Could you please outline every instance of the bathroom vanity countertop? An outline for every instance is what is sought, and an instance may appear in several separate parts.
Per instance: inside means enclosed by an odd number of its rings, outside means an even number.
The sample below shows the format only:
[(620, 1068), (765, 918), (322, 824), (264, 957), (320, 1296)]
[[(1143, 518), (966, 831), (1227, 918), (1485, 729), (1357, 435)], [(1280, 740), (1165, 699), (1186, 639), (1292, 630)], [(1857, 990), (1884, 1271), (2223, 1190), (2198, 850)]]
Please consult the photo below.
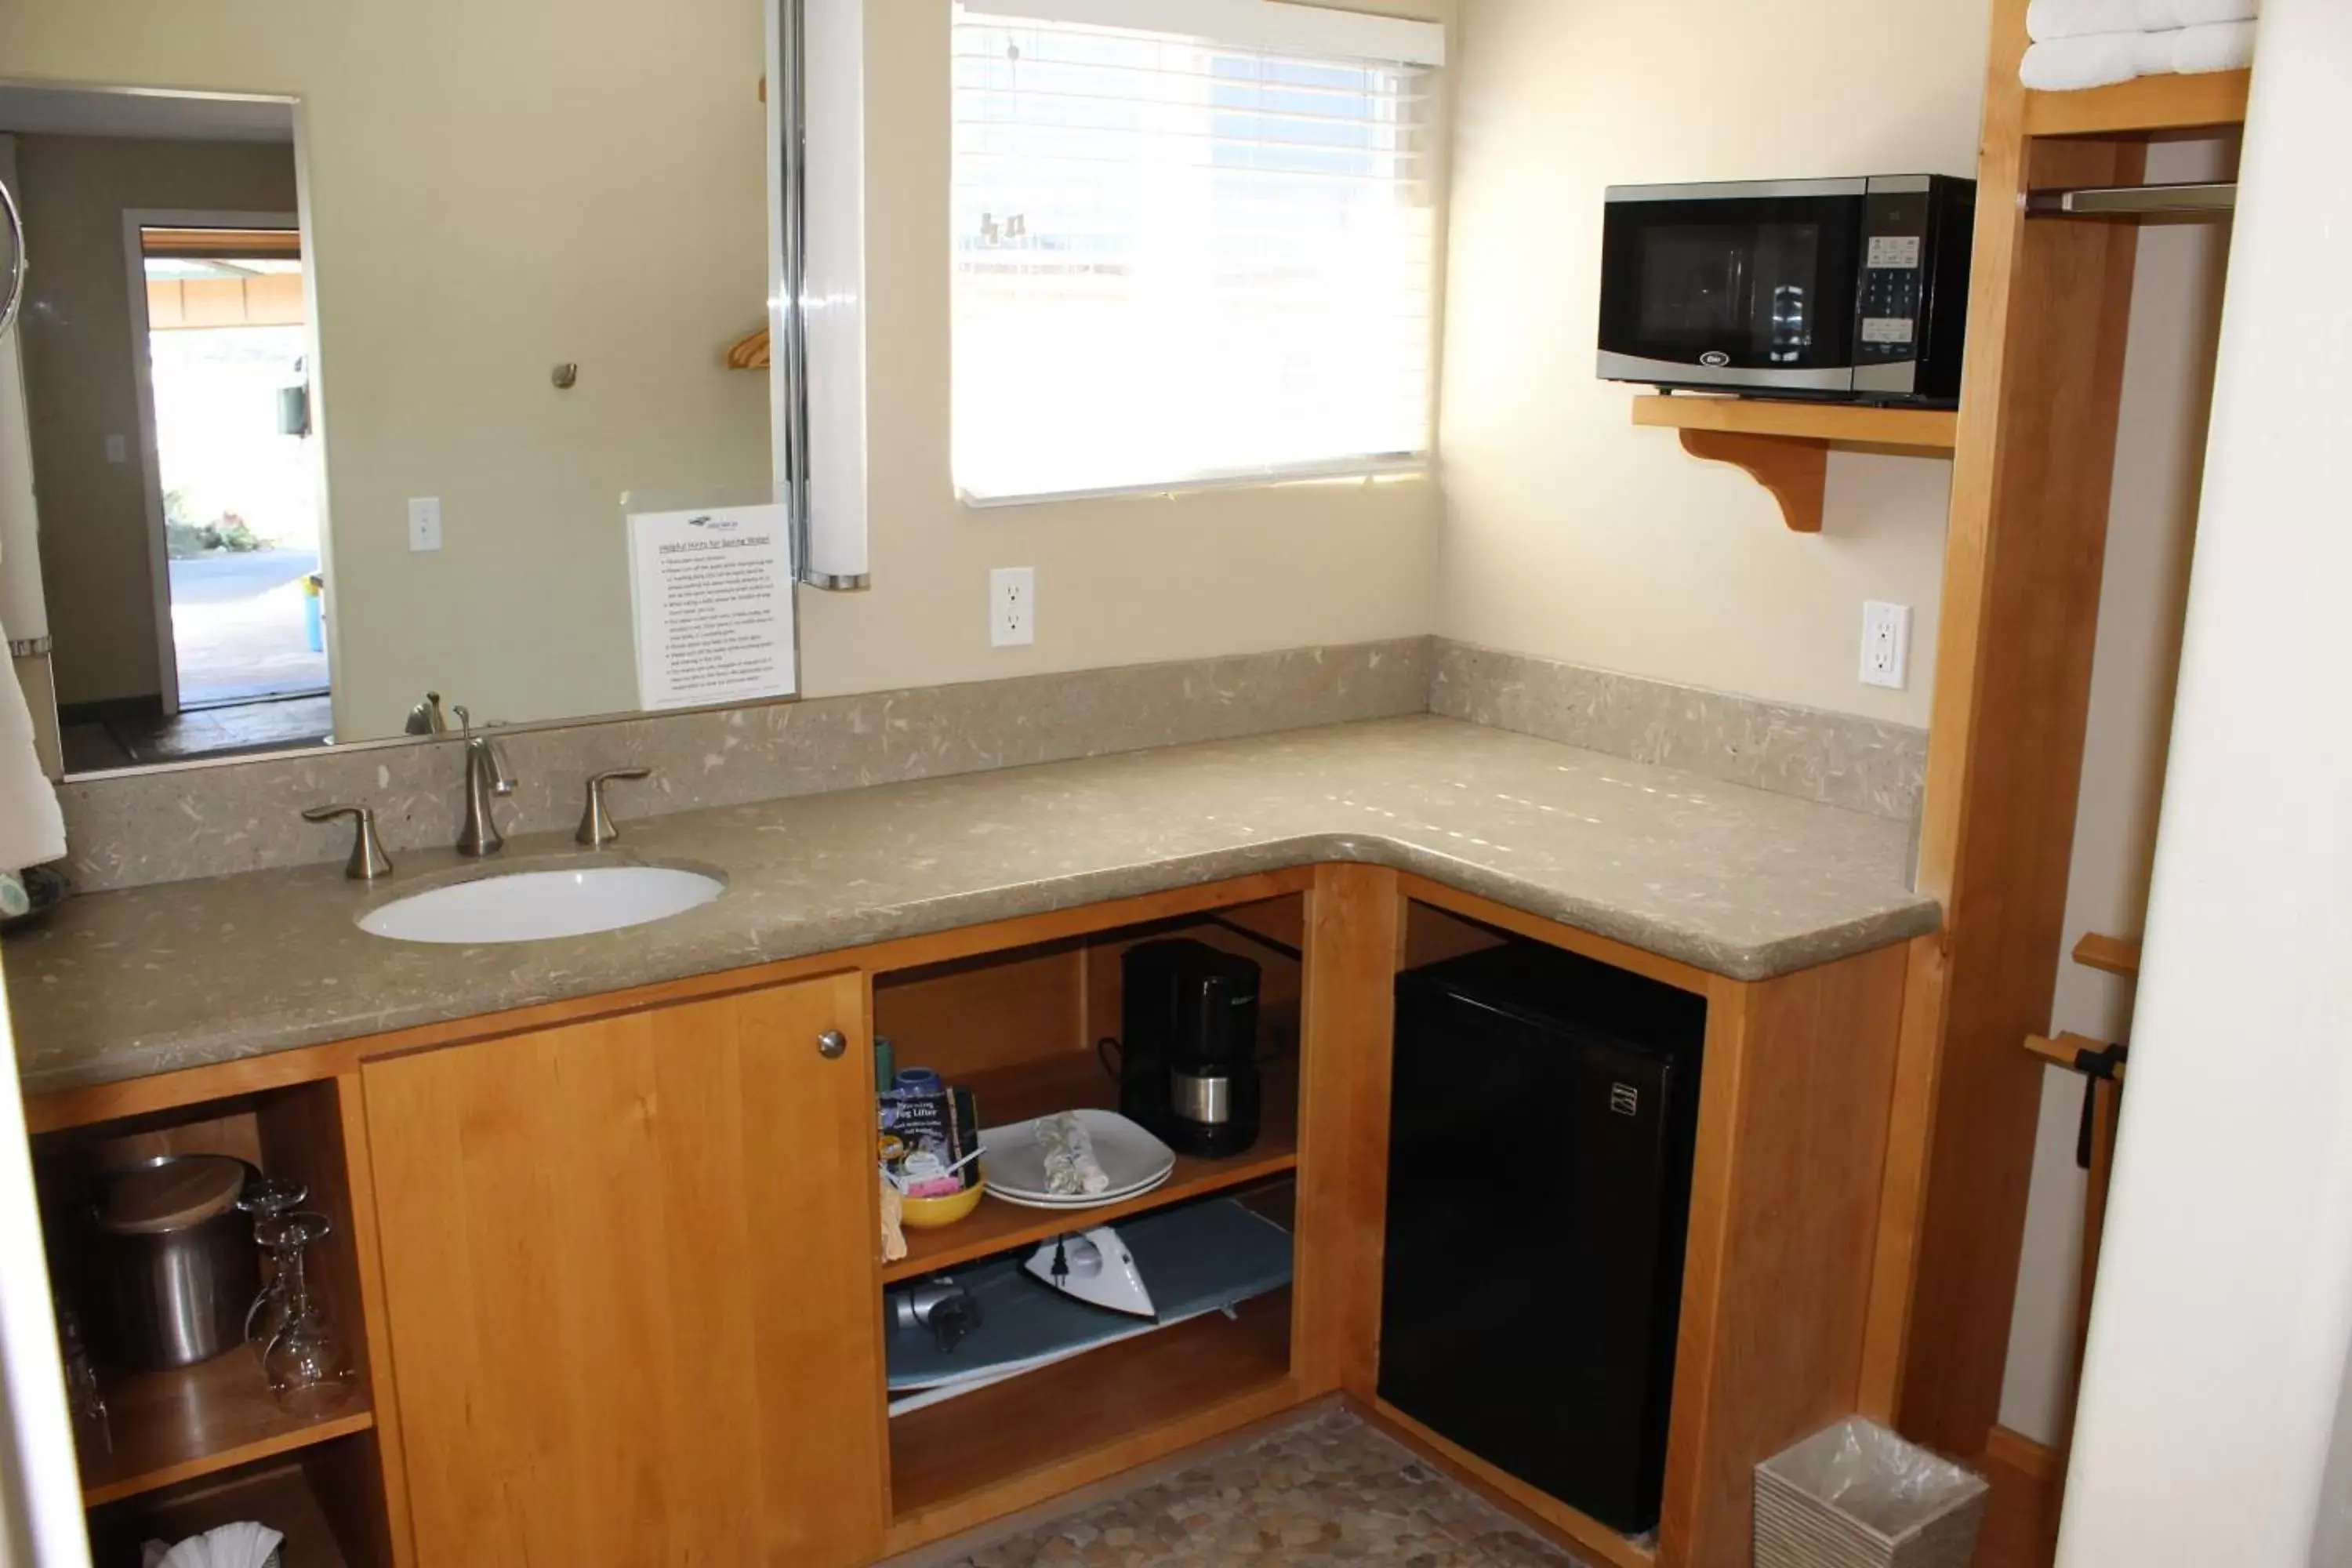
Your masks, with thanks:
[[(468, 865), (446, 850), (403, 855), (389, 891), (370, 892), (329, 864), (147, 887), (69, 900), (44, 924), (6, 941), (4, 958), (21, 1082), (28, 1094), (61, 1090), (1318, 862), (1384, 864), (1736, 979), (1763, 979), (1935, 931), (1937, 903), (1906, 889), (1909, 825), (1429, 715), (1313, 729), (621, 822), (624, 841), (603, 854), (721, 868), (731, 885), (715, 902), (660, 922), (593, 936), (475, 947), (412, 944), (365, 935), (352, 921), (358, 909)], [(510, 838), (503, 865), (577, 851), (566, 834)]]

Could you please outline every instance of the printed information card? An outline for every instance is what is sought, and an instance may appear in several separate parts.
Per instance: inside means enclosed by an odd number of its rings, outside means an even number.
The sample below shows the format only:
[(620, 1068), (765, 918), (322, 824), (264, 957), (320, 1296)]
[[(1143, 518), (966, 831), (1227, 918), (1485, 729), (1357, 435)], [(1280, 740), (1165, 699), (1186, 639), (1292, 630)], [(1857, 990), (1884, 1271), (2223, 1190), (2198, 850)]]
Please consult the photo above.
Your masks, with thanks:
[(662, 710), (790, 696), (795, 689), (793, 611), (786, 510), (772, 505), (709, 510), (633, 514), (627, 518), (639, 700), (645, 710)]

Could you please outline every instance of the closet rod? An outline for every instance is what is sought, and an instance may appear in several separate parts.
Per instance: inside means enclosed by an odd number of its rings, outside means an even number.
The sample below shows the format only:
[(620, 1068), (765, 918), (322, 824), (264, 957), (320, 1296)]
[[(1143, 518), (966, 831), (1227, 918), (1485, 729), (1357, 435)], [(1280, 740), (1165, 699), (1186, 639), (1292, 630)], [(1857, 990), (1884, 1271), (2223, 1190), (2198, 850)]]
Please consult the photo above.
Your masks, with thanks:
[(2234, 210), (2237, 187), (2234, 182), (2221, 182), (2041, 189), (2027, 192), (2024, 209), (2029, 217), (2189, 217), (2228, 214)]

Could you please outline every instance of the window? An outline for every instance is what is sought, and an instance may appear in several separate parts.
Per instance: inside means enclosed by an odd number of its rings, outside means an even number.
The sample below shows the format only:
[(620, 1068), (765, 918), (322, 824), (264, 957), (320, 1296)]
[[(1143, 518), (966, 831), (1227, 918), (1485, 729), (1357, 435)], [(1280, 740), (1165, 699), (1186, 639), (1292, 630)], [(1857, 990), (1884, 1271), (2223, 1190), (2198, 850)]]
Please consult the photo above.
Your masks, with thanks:
[(959, 492), (976, 503), (1419, 467), (1429, 447), (1433, 324), (1433, 68), (1443, 61), (1441, 27), (1258, 0), (997, 0), (994, 9), (958, 8), (953, 51), (953, 467)]

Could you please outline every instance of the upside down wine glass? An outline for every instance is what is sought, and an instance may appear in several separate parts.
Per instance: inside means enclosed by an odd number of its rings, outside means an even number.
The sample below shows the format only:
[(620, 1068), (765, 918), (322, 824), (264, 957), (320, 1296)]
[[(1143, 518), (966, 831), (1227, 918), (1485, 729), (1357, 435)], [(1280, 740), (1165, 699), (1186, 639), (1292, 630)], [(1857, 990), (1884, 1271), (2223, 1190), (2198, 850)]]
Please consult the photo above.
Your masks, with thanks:
[(271, 1394), (281, 1407), (297, 1415), (314, 1416), (331, 1411), (348, 1401), (353, 1390), (354, 1373), (341, 1338), (333, 1331), (308, 1278), (307, 1250), (330, 1235), (331, 1226), (324, 1215), (298, 1211), (281, 1216), (278, 1230), (278, 1287), (284, 1319), (263, 1350), (263, 1365)]

